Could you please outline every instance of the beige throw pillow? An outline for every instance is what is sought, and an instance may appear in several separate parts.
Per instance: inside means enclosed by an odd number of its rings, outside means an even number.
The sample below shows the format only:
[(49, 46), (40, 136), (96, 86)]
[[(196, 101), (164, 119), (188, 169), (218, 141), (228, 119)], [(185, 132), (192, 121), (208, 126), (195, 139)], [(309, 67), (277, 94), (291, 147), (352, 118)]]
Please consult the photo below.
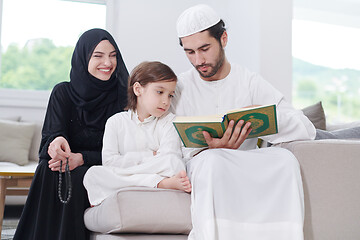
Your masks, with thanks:
[(0, 161), (10, 162), (15, 163), (19, 165), (24, 165), (28, 163), (29, 159), (29, 150), (31, 145), (31, 141), (34, 133), (35, 127), (35, 123), (21, 122), (6, 120), (0, 120)]
[(302, 110), (305, 116), (312, 122), (315, 127), (315, 128), (319, 129), (326, 130), (326, 119), (324, 109), (323, 109), (321, 101), (313, 105), (307, 107), (303, 109)]
[(41, 141), (41, 137), (42, 137), (41, 133), (42, 129), (42, 122), (38, 122), (38, 120), (35, 124), (35, 129), (29, 153), (29, 160), (32, 161), (39, 161), (39, 149)]

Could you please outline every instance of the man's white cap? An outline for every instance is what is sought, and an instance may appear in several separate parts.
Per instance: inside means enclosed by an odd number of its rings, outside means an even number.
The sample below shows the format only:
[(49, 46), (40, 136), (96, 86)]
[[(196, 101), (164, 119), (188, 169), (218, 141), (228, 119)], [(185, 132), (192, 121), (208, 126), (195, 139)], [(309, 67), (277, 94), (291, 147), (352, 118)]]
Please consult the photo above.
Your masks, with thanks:
[(220, 21), (220, 18), (216, 12), (209, 6), (204, 4), (200, 4), (189, 8), (184, 11), (179, 17), (177, 21), (177, 32), (179, 38), (188, 36), (204, 30), (215, 25)]

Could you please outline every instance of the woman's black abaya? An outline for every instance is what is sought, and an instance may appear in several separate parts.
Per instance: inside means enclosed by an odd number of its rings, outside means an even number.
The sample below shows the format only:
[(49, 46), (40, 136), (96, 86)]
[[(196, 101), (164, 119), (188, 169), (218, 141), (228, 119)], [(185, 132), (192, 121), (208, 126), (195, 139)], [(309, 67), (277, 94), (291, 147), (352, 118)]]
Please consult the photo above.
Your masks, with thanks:
[[(126, 90), (128, 74), (116, 43), (109, 33), (101, 29), (93, 29), (84, 33), (80, 38), (75, 48), (72, 60), (72, 69), (70, 75), (70, 82), (61, 83), (55, 86), (50, 97), (42, 131), (42, 139), (39, 154), (39, 162), (21, 218), (14, 237), (15, 240), (82, 240), (89, 239), (89, 233), (84, 224), (83, 215), (85, 210), (89, 205), (86, 191), (83, 185), (83, 177), (89, 167), (101, 164), (102, 137), (106, 120), (112, 115), (123, 110), (126, 104)], [(72, 191), (70, 202), (66, 204), (61, 203), (58, 194), (59, 173), (52, 171), (48, 166), (49, 156), (47, 152), (50, 143), (58, 136), (63, 136), (68, 142), (73, 153), (81, 153), (85, 164), (71, 171)], [(102, 81), (90, 75), (87, 70), (90, 57), (97, 44), (103, 40), (109, 40), (116, 50), (117, 54), (117, 66), (115, 71), (108, 81)], [(63, 174), (63, 186), (65, 186), (65, 178)], [(65, 189), (61, 190), (65, 194)]]

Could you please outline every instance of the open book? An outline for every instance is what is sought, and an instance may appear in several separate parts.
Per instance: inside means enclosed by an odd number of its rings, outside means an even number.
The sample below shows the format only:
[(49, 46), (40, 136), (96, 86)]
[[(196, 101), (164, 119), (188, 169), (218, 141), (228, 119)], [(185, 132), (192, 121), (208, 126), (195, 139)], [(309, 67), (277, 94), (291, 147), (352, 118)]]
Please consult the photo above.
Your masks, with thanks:
[(246, 122), (251, 122), (251, 131), (248, 137), (249, 138), (257, 137), (267, 135), (274, 134), (278, 132), (276, 113), (276, 104), (266, 105), (254, 107), (236, 109), (229, 111), (224, 115), (198, 116), (178, 116), (174, 119), (173, 123), (185, 147), (198, 148), (208, 146), (203, 135), (202, 131), (206, 131), (214, 138), (221, 138), (223, 135), (227, 127), (230, 120), (234, 120), (236, 125), (238, 121), (242, 119)]

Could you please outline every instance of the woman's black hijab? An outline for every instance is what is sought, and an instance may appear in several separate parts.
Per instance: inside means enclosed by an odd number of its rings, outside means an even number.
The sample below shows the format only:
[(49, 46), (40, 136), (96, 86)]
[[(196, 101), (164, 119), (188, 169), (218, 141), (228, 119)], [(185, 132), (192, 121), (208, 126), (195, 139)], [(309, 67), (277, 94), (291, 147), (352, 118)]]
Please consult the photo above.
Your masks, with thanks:
[[(87, 126), (94, 127), (98, 129), (103, 129), (107, 119), (115, 113), (123, 110), (127, 103), (127, 90), (128, 72), (122, 58), (121, 54), (115, 41), (111, 35), (106, 31), (102, 29), (91, 29), (82, 34), (77, 43), (72, 58), (72, 66), (70, 74), (70, 89), (69, 94), (71, 99), (74, 103), (76, 105), (80, 120)], [(115, 70), (109, 80), (103, 81), (91, 75), (88, 71), (88, 65), (93, 52), (96, 47), (102, 40), (108, 40), (114, 47), (116, 51), (117, 65)]]

